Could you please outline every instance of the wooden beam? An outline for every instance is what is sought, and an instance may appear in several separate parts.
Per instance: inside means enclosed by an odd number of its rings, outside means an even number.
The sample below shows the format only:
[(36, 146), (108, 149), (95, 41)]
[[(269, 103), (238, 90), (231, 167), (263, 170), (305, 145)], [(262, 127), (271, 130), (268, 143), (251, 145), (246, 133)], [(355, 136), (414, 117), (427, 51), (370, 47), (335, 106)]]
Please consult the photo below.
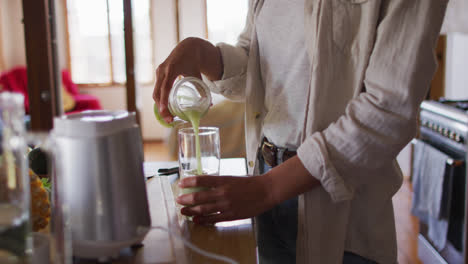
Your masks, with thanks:
[(176, 31), (176, 41), (177, 45), (181, 40), (180, 33), (180, 23), (179, 12), (180, 14), (179, 5), (179, 0), (174, 0), (175, 2), (175, 13)]
[(125, 48), (126, 74), (126, 92), (127, 110), (136, 113), (138, 123), (140, 123), (139, 112), (137, 108), (136, 101), (136, 90), (135, 69), (133, 31), (132, 8), (132, 0), (123, 0), (124, 14), (124, 26)]
[(445, 80), (446, 58), (446, 35), (441, 35), (438, 40), (437, 46), (435, 51), (438, 65), (438, 67), (431, 83), (430, 92), (428, 96), (430, 100), (437, 100), (440, 98), (445, 96)]
[(23, 10), (26, 52), (28, 87), (28, 94), (30, 107), (31, 123), (31, 129), (34, 131), (47, 131), (53, 128), (53, 117), (60, 113), (55, 105), (56, 100), (55, 96), (56, 78), (57, 74), (54, 65), (54, 59), (57, 57), (53, 55), (51, 27), (50, 20), (51, 17), (48, 0), (23, 0)]

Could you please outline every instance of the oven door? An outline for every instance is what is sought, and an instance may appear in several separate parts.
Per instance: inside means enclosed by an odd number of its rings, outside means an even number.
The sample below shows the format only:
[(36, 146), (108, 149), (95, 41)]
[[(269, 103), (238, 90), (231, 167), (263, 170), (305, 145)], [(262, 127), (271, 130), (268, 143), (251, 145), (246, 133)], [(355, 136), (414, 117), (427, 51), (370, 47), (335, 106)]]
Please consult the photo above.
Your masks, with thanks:
[[(450, 186), (444, 187), (444, 189), (450, 189), (451, 193), (448, 218), (449, 223), (446, 246), (442, 250), (438, 251), (431, 243), (431, 241), (428, 237), (428, 227), (426, 223), (420, 220), (419, 224), (418, 253), (419, 257), (423, 263), (464, 263), (464, 255), (465, 211), (465, 189), (466, 183), (465, 160), (466, 152), (464, 148), (455, 147), (451, 144), (447, 143), (448, 138), (436, 133), (431, 130), (423, 131), (424, 127), (421, 127), (421, 132), (420, 139), (414, 139), (412, 143), (428, 144), (451, 157), (447, 160), (445, 177), (451, 177)], [(418, 170), (418, 164), (413, 157), (413, 171)]]

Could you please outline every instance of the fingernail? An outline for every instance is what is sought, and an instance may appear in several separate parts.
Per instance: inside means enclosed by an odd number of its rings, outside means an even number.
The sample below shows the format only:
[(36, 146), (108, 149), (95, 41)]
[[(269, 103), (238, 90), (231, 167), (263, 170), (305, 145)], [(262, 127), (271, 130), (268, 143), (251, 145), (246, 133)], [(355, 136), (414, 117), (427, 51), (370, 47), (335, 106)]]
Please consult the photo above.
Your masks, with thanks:
[(186, 215), (186, 212), (185, 207), (181, 209), (180, 212), (182, 215)]
[(188, 216), (193, 216), (193, 215), (187, 207), (183, 207), (181, 210), (181, 214)]

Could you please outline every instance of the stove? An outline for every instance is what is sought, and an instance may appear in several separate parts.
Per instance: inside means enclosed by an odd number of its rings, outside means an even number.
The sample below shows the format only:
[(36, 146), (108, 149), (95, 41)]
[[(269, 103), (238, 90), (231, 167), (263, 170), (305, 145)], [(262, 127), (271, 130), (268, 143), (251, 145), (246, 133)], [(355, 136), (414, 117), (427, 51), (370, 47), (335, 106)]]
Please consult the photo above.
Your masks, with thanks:
[(451, 100), (444, 98), (442, 98), (438, 100), (438, 102), (443, 104), (463, 111), (468, 112), (468, 100)]
[(465, 153), (468, 133), (468, 101), (455, 101), (443, 99), (439, 101), (425, 101), (421, 104), (420, 121), (420, 133), (424, 136), (433, 136), (436, 134), (443, 137), (441, 143), (447, 144), (460, 152)]
[[(443, 249), (438, 251), (431, 243), (427, 235), (428, 227), (423, 221), (419, 221), (420, 227), (418, 241), (418, 254), (423, 263), (468, 263), (467, 251), (466, 232), (468, 229), (467, 212), (466, 171), (466, 166), (468, 138), (468, 100), (462, 100), (458, 101), (452, 100), (442, 99), (438, 101), (424, 101), (421, 105), (421, 109), (419, 117), (419, 133), (418, 137), (415, 141), (419, 140), (436, 148), (448, 155), (452, 158), (447, 161), (447, 168), (453, 172), (450, 210), (449, 228), (447, 236), (447, 246)], [(414, 164), (413, 170), (418, 169)]]

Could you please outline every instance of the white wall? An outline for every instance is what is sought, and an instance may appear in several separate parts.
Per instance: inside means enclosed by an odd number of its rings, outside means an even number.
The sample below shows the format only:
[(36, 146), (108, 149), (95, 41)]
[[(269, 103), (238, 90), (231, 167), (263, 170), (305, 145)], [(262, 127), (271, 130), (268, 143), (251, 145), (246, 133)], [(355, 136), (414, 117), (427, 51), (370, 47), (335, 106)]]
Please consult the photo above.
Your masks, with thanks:
[[(3, 54), (6, 70), (16, 66), (26, 65), (26, 63), (24, 29), (22, 19), (23, 19), (22, 2), (21, 0), (0, 0), (0, 20), (2, 39)], [(61, 68), (66, 68), (68, 65), (67, 58), (67, 54), (68, 45), (66, 45), (66, 28), (65, 17), (63, 14), (64, 7), (64, 0), (55, 0), (57, 13), (57, 22), (58, 46), (59, 64)]]
[(445, 97), (452, 99), (468, 99), (468, 34), (454, 33), (449, 33), (447, 37), (447, 49), (446, 72), (446, 83)]
[(68, 64), (68, 49), (66, 29), (67, 24), (65, 14), (64, 16), (66, 10), (65, 3), (66, 0), (55, 0), (56, 18), (56, 26), (57, 40), (58, 46), (57, 44), (58, 52), (57, 50), (59, 61), (59, 65), (60, 69), (67, 69), (69, 65)]
[(206, 26), (205, 9), (204, 0), (179, 0), (179, 20), (181, 40), (185, 38), (193, 36), (202, 38), (206, 38)]
[[(170, 53), (177, 43), (175, 11), (175, 2), (170, 0), (152, 0), (152, 26), (154, 53), (155, 62), (154, 63), (154, 72), (158, 65), (162, 63)], [(153, 89), (153, 85), (139, 86), (137, 87), (138, 105), (140, 110), (142, 123), (142, 135), (145, 140), (154, 140), (163, 139), (168, 133), (167, 129), (163, 127), (156, 122), (153, 111), (153, 106), (154, 102), (152, 98)]]
[[(154, 69), (165, 60), (177, 43), (177, 38), (175, 1), (171, 0), (152, 0), (153, 39), (155, 60)], [(180, 30), (181, 40), (187, 37), (192, 36), (205, 37), (205, 22), (203, 4), (203, 0), (180, 0), (179, 7)], [(154, 102), (152, 98), (153, 89), (153, 85), (138, 86), (138, 103), (141, 112), (142, 128), (143, 138), (147, 140), (163, 139), (168, 133), (167, 129), (158, 124), (155, 119), (153, 111)]]
[(18, 0), (0, 0), (0, 9), (2, 22), (0, 21), (3, 45), (3, 56), (6, 70), (16, 66), (26, 64), (25, 51), (24, 30), (22, 22), (22, 1)]

